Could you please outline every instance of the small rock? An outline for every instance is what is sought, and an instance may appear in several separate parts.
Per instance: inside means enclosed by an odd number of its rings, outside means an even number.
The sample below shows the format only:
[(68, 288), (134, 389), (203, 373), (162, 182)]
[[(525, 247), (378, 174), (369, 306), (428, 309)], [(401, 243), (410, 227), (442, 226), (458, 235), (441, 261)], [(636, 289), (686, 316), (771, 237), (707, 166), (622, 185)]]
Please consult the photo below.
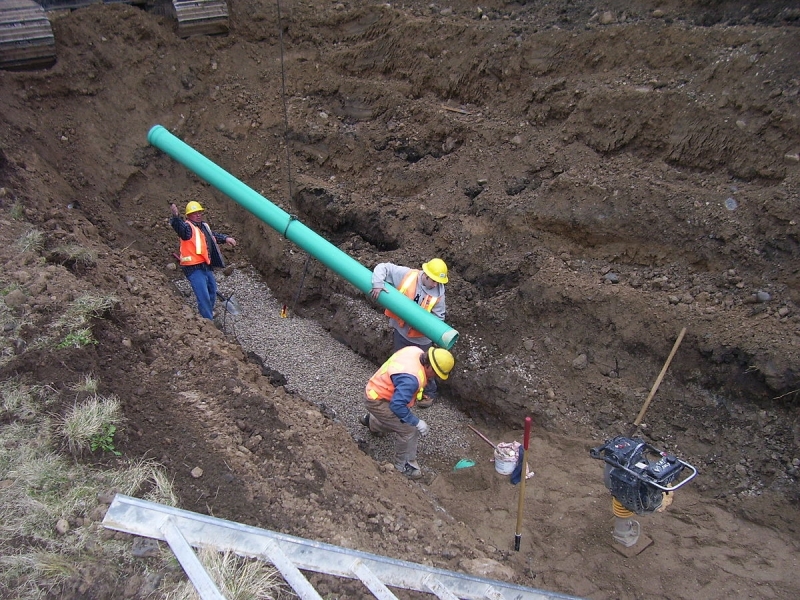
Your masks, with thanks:
[(62, 518), (58, 520), (55, 526), (56, 532), (60, 535), (66, 534), (69, 530), (69, 524), (67, 520)]
[(619, 281), (619, 275), (613, 272), (609, 272), (604, 275), (604, 281), (614, 284), (618, 283)]
[(199, 467), (195, 467), (190, 473), (192, 477), (196, 479), (202, 477), (203, 473), (203, 469)]
[(767, 292), (763, 291), (759, 291), (756, 295), (756, 300), (760, 303), (764, 303), (768, 302), (772, 299), (771, 295)]
[(102, 504), (95, 507), (88, 516), (88, 519), (92, 522), (99, 522), (103, 520), (107, 511), (109, 507), (106, 505)]
[(615, 22), (615, 18), (612, 12), (608, 11), (604, 11), (599, 18), (599, 22), (604, 25), (607, 25)]
[(24, 292), (19, 289), (14, 289), (6, 295), (4, 299), (7, 306), (12, 309), (18, 308), (27, 302), (27, 297)]
[(583, 370), (587, 367), (588, 363), (588, 358), (586, 354), (581, 354), (572, 361), (572, 367), (577, 370)]
[(133, 541), (131, 551), (132, 555), (138, 558), (144, 558), (157, 557), (159, 554), (159, 545), (157, 540), (150, 538), (136, 536)]
[(135, 597), (142, 583), (142, 575), (135, 574), (130, 576), (126, 582), (123, 589), (122, 594), (124, 598), (131, 598)]
[(260, 435), (256, 435), (251, 437), (245, 442), (245, 446), (248, 450), (252, 451), (263, 441), (263, 437)]
[(108, 491), (101, 492), (97, 494), (97, 499), (99, 503), (104, 504), (110, 505), (113, 501), (115, 497), (118, 492), (117, 490), (106, 490)]
[(510, 581), (514, 579), (514, 571), (509, 567), (489, 558), (478, 558), (474, 559), (465, 559), (459, 562), (459, 567), (472, 575), (497, 579), (502, 579)]
[(154, 572), (155, 573), (150, 573), (145, 576), (145, 580), (138, 592), (138, 596), (141, 598), (147, 598), (157, 590), (164, 576), (164, 573)]

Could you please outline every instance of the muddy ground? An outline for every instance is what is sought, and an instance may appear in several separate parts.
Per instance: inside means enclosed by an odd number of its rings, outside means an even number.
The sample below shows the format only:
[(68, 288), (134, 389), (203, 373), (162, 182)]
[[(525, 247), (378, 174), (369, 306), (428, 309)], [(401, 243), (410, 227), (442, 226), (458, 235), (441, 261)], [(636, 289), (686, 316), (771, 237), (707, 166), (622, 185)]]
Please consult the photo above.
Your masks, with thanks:
[[(62, 389), (64, 406), (73, 404), (68, 386), (90, 372), (101, 378), (101, 393), (119, 395), (128, 420), (117, 441), (125, 455), (160, 459), (175, 479), (184, 508), (300, 536), (589, 598), (797, 598), (800, 444), (800, 250), (798, 240), (800, 168), (800, 12), (792, 2), (549, 2), (545, 3), (304, 2), (278, 7), (271, 2), (232, 2), (229, 35), (179, 39), (169, 18), (119, 3), (52, 15), (58, 62), (41, 72), (0, 72), (0, 180), (5, 244), (1, 277), (7, 307), (2, 374)], [(438, 255), (451, 267), (447, 320), (459, 333), (456, 370), (442, 391), (494, 439), (519, 438), (524, 416), (532, 416), (536, 482), (529, 494), (521, 552), (511, 550), (517, 491), (484, 460), (474, 468), (414, 484), (371, 460), (343, 428), (306, 400), (275, 384), (232, 338), (198, 317), (173, 285), (176, 238), (167, 223), (169, 202), (201, 201), (214, 227), (240, 240), (226, 255), (233, 268), (255, 267), (293, 316), (318, 319), (337, 339), (377, 365), (390, 349), (389, 330), (374, 330), (376, 307), (363, 294), (146, 141), (148, 130), (158, 123), (366, 266), (386, 261), (413, 266)], [(665, 512), (641, 518), (654, 546), (628, 560), (612, 548), (610, 497), (588, 449), (621, 432), (635, 418), (683, 327), (688, 331), (643, 421), (646, 440), (696, 465), (700, 474)], [(87, 291), (116, 295), (116, 309), (93, 326), (99, 344), (59, 350), (38, 342), (70, 301)], [(363, 587), (320, 580), (319, 590), (327, 598), (360, 597)], [(43, 250), (26, 252), (13, 243), (32, 225), (47, 235)], [(92, 597), (116, 597), (108, 577), (91, 581)], [(82, 262), (63, 249), (79, 245), (97, 258)], [(471, 453), (492, 453), (479, 439)]]

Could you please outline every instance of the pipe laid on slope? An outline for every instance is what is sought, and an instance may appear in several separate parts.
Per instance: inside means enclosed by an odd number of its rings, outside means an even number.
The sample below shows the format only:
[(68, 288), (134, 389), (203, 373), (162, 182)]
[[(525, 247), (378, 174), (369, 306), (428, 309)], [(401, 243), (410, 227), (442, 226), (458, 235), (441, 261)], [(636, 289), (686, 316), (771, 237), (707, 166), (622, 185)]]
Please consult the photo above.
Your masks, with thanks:
[[(371, 271), (245, 184), (182, 141), (160, 125), (155, 125), (150, 130), (147, 137), (149, 143), (164, 152), (236, 202), (255, 216), (297, 245), (366, 294), (372, 292)], [(385, 283), (385, 292), (379, 295), (378, 302), (429, 338), (437, 345), (446, 349), (452, 348), (458, 337), (458, 332), (434, 315), (425, 310), (390, 285)]]

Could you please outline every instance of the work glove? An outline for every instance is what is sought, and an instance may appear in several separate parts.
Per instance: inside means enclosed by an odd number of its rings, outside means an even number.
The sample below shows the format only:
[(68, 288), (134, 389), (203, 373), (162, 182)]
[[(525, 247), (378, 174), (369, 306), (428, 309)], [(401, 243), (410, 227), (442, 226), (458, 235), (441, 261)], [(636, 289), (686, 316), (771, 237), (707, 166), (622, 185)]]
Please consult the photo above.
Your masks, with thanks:
[(429, 427), (425, 421), (420, 419), (418, 423), (417, 422), (416, 427), (419, 432), (421, 436), (425, 436), (428, 432), (429, 431)]

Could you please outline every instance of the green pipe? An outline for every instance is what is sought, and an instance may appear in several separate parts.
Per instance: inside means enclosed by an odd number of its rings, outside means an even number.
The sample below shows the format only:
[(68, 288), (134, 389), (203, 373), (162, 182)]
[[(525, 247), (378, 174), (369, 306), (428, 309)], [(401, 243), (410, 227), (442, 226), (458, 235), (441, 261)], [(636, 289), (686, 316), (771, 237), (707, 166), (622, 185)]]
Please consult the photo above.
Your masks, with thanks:
[[(220, 167), (173, 135), (161, 125), (155, 125), (150, 130), (147, 137), (150, 144), (158, 148), (193, 172), (315, 258), (348, 281), (365, 294), (371, 294), (371, 271)], [(378, 302), (429, 338), (437, 345), (446, 349), (452, 348), (458, 338), (458, 332), (434, 315), (425, 310), (389, 284), (384, 285), (386, 292), (379, 295)]]

